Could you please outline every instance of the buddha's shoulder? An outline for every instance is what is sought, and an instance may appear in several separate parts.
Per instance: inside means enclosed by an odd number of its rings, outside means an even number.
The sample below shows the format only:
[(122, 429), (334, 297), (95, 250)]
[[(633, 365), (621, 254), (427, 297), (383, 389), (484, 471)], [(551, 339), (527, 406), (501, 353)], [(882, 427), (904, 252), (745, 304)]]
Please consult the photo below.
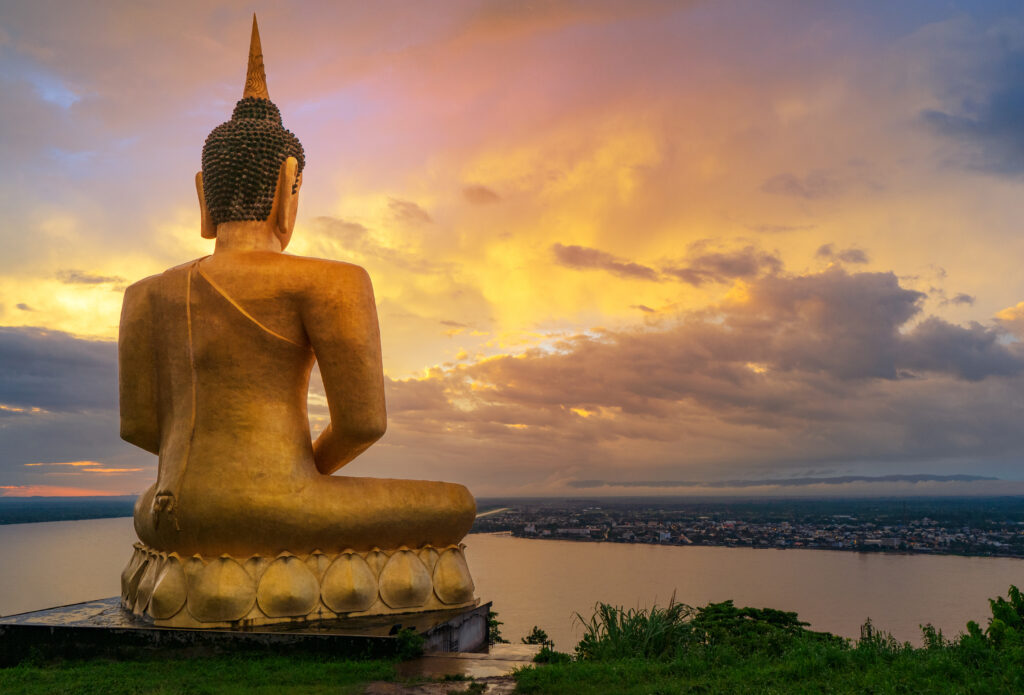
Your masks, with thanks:
[(143, 278), (133, 283), (126, 288), (124, 296), (126, 302), (141, 299), (147, 297), (159, 289), (160, 286), (166, 282), (166, 276), (172, 269), (167, 271)]
[(197, 261), (193, 260), (182, 264), (169, 268), (162, 272), (141, 279), (133, 283), (126, 288), (125, 294), (126, 298), (131, 297), (138, 297), (145, 296), (155, 291), (158, 291), (161, 287), (169, 282), (174, 282), (176, 278), (187, 274), (190, 267)]
[(312, 286), (320, 286), (325, 282), (363, 285), (369, 283), (369, 276), (366, 270), (358, 265), (340, 261), (309, 257), (277, 254), (278, 258), (277, 263), (295, 277), (302, 278)]

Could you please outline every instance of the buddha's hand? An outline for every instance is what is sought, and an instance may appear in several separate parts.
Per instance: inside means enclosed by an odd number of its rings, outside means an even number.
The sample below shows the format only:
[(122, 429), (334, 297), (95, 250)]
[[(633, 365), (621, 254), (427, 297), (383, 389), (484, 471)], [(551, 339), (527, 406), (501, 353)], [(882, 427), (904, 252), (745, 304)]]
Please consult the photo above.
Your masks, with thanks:
[(335, 469), (332, 465), (332, 448), (333, 430), (331, 424), (328, 424), (313, 443), (313, 456), (316, 467), (322, 473), (328, 474), (331, 470)]
[(338, 470), (350, 462), (363, 452), (383, 435), (383, 431), (366, 432), (355, 428), (349, 430), (339, 429), (330, 424), (318, 437), (313, 446), (314, 461), (319, 472), (325, 475), (329, 475)]
[(177, 508), (176, 498), (173, 492), (163, 491), (154, 495), (150, 511), (152, 521), (154, 529), (159, 527), (160, 519), (162, 513), (166, 513), (174, 523), (175, 529), (180, 531), (176, 514)]

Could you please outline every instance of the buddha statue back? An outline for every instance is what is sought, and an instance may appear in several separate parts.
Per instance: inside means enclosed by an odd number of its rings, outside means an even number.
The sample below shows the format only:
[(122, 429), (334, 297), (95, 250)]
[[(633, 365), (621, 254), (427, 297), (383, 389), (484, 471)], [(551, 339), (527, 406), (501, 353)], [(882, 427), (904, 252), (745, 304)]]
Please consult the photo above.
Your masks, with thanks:
[[(473, 523), (476, 503), (464, 486), (442, 482), (364, 478), (333, 474), (384, 435), (386, 418), (379, 332), (371, 282), (366, 272), (353, 264), (283, 254), (294, 228), (305, 155), (297, 139), (282, 127), (279, 110), (269, 101), (257, 26), (254, 16), (246, 88), (231, 120), (212, 131), (203, 152), (203, 170), (196, 177), (202, 236), (216, 240), (213, 254), (139, 281), (126, 290), (119, 334), (119, 368), (122, 438), (158, 456), (158, 480), (136, 502), (135, 525), (140, 541), (122, 576), (123, 607), (159, 625), (218, 627), (467, 607), (477, 604), (461, 541)], [(331, 417), (330, 426), (313, 442), (305, 407), (313, 362), (319, 363)]]

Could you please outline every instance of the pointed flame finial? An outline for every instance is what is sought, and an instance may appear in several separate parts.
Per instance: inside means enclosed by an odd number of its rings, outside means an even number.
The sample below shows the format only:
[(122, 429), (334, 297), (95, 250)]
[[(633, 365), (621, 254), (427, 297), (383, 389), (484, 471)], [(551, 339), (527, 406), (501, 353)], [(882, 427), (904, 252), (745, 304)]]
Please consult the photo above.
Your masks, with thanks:
[(256, 16), (254, 12), (248, 63), (247, 75), (243, 94), (243, 98), (250, 97), (260, 98), (269, 100), (261, 45)]

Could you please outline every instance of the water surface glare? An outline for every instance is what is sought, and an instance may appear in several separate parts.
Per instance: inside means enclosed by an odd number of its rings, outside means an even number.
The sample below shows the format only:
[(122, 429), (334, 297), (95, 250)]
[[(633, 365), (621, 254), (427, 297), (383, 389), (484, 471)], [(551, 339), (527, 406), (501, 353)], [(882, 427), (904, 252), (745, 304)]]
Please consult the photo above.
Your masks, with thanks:
[[(632, 607), (666, 604), (673, 594), (682, 602), (697, 606), (733, 598), (736, 604), (795, 611), (815, 629), (855, 638), (865, 617), (900, 639), (920, 643), (919, 625), (930, 622), (950, 636), (962, 631), (969, 619), (986, 624), (989, 597), (1004, 595), (1010, 584), (1024, 585), (1024, 559), (894, 554), (864, 554), (836, 551), (664, 546), (521, 539), (499, 534), (467, 536), (467, 556), (481, 599), (494, 601), (505, 637), (517, 643), (536, 624), (547, 631), (559, 649), (571, 650), (581, 633), (572, 616), (578, 612), (588, 617), (597, 601)], [(0, 614), (8, 614), (118, 595), (120, 571), (129, 558), (135, 537), (131, 518), (0, 525), (0, 548), (6, 560), (0, 566)]]

